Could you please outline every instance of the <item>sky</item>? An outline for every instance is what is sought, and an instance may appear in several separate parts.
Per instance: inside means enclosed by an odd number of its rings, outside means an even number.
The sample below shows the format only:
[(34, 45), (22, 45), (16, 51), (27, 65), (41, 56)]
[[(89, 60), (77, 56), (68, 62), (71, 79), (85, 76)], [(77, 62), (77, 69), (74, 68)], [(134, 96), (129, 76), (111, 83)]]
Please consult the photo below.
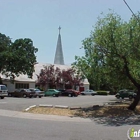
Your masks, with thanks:
[[(86, 38), (90, 36), (90, 32), (94, 30), (94, 26), (97, 21), (97, 17), (99, 17), (103, 11), (104, 15), (105, 14), (109, 13), (109, 9), (112, 9), (116, 13), (121, 16), (121, 18), (125, 20), (129, 20), (132, 14), (126, 5), (123, 0), (0, 0), (0, 33), (4, 34), (10, 37), (13, 41), (20, 38), (28, 38), (32, 39), (34, 45), (39, 51), (35, 54), (37, 58), (37, 62), (42, 63), (49, 63), (54, 64), (54, 59), (59, 31), (57, 27), (61, 26), (61, 38), (63, 50), (64, 60), (66, 65), (69, 65), (75, 61), (75, 56), (84, 56), (84, 50), (79, 48), (83, 47), (82, 46), (82, 41)], [(140, 4), (140, 0), (125, 0), (132, 9), (135, 14), (140, 10), (139, 6)]]

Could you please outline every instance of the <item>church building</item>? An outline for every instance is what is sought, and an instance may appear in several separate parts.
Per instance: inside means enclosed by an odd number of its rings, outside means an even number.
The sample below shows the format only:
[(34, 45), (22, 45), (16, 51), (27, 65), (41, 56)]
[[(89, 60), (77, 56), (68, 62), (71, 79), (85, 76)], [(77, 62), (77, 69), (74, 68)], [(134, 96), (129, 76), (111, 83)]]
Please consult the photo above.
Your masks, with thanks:
[[(35, 72), (33, 74), (32, 80), (30, 77), (29, 79), (27, 75), (25, 75), (21, 74), (19, 77), (15, 77), (15, 82), (13, 83), (11, 83), (9, 78), (8, 78), (4, 75), (0, 75), (2, 79), (3, 84), (7, 85), (8, 91), (11, 92), (15, 90), (15, 89), (22, 88), (35, 88), (35, 86), (37, 79), (37, 74), (38, 76), (40, 72), (44, 67), (45, 66), (54, 65), (55, 69), (57, 67), (61, 69), (61, 70), (65, 69), (64, 70), (70, 69), (72, 67), (69, 65), (65, 65), (64, 60), (62, 45), (61, 39), (61, 35), (60, 33), (61, 27), (58, 27), (59, 31), (57, 43), (55, 55), (54, 60), (54, 64), (44, 63), (37, 62), (34, 66), (35, 70)], [(85, 79), (84, 81), (83, 79), (81, 86), (79, 86), (77, 90), (83, 91), (84, 90), (89, 89), (89, 83), (87, 79)]]

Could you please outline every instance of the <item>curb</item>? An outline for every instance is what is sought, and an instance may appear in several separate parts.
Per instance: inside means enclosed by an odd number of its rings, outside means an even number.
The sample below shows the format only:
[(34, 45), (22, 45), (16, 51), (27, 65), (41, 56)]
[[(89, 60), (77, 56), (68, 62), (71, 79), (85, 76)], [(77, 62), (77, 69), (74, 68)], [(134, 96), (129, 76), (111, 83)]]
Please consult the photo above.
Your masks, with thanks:
[(66, 109), (70, 107), (67, 106), (59, 105), (55, 105), (54, 108), (59, 108)]
[[(38, 106), (40, 107), (53, 108), (57, 108), (66, 109), (71, 108), (69, 106), (57, 105), (52, 106), (54, 105), (41, 104), (40, 104)], [(31, 105), (33, 106), (29, 106), (29, 107), (24, 110), (27, 111), (34, 107), (38, 107), (36, 106), (38, 105)]]
[(33, 106), (30, 106), (24, 110), (26, 111), (30, 110), (32, 108), (36, 107), (36, 105), (31, 105)]
[(41, 104), (39, 104), (39, 107), (53, 107), (53, 105)]

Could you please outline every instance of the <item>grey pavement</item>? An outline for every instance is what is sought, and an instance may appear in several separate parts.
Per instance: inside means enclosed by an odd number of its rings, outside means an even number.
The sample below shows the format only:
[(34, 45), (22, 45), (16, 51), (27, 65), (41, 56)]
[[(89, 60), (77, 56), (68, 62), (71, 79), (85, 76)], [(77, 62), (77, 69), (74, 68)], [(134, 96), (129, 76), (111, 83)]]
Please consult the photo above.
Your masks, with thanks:
[[(108, 117), (90, 118), (72, 117), (52, 115), (34, 114), (25, 112), (21, 112), (23, 108), (29, 107), (29, 105), (49, 103), (49, 104), (70, 105), (73, 107), (75, 105), (82, 106), (86, 105), (102, 104), (109, 101), (114, 101), (113, 96), (105, 97), (91, 97), (85, 96), (87, 97), (73, 98), (53, 98), (31, 99), (7, 98), (3, 100), (0, 100), (0, 132), (1, 140), (58, 140), (128, 140), (127, 135), (127, 131), (131, 128), (140, 129), (140, 116), (126, 117), (116, 117), (112, 118)], [(139, 140), (140, 138), (135, 138), (132, 140)]]
[(66, 121), (81, 122), (91, 122), (91, 121), (90, 119), (86, 119), (78, 117), (73, 117), (63, 116), (53, 115), (37, 114), (30, 113), (24, 112), (15, 111), (5, 110), (0, 109), (0, 116), (3, 116), (17, 118), (23, 118), (27, 119), (42, 120), (57, 121)]
[[(0, 110), (0, 132), (1, 140), (53, 140), (128, 140), (127, 135), (127, 130), (131, 128), (140, 129), (140, 125), (130, 125), (124, 124), (116, 126), (116, 125), (107, 124), (106, 122), (103, 123), (101, 119), (100, 122), (92, 119), (77, 118), (73, 118), (61, 116), (45, 115), (26, 113), (15, 111)], [(139, 140), (139, 138), (135, 138), (132, 140)]]
[(29, 107), (29, 106), (42, 104), (59, 105), (74, 107), (84, 107), (88, 106), (97, 105), (97, 104), (101, 105), (107, 102), (112, 102), (116, 101), (116, 99), (115, 97), (111, 95), (112, 96), (86, 96), (70, 97), (51, 97), (35, 98), (18, 98), (8, 97), (3, 100), (0, 100), (0, 109), (12, 110), (17, 111), (21, 111)]

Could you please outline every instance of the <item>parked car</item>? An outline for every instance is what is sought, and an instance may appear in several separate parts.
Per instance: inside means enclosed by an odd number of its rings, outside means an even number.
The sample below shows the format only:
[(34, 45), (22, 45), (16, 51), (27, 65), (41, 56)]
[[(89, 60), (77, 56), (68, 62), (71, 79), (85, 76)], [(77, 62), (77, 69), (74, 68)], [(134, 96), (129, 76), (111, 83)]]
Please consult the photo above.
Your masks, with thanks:
[(137, 93), (134, 92), (134, 91), (126, 89), (122, 89), (124, 90), (120, 90), (115, 96), (117, 99), (122, 98), (122, 99), (127, 98), (131, 99), (136, 97)]
[(29, 89), (18, 89), (13, 92), (9, 92), (8, 95), (10, 97), (25, 97), (23, 98), (29, 97), (29, 98), (37, 96), (35, 94), (35, 92), (33, 92)]
[(44, 96), (51, 96), (58, 97), (60, 95), (60, 91), (59, 91), (55, 89), (49, 89), (44, 92)]
[(28, 88), (33, 92), (35, 92), (35, 97), (39, 97), (40, 98), (44, 96), (44, 91), (39, 90), (41, 89), (33, 88)]
[(97, 92), (93, 90), (88, 89), (86, 90), (81, 92), (81, 95), (93, 95), (91, 96), (97, 95)]
[(66, 96), (73, 97), (77, 97), (80, 93), (81, 92), (71, 89), (59, 89), (61, 97), (62, 96)]
[(4, 85), (0, 85), (0, 98), (3, 99), (4, 99), (4, 97), (8, 96), (8, 90), (6, 86)]

